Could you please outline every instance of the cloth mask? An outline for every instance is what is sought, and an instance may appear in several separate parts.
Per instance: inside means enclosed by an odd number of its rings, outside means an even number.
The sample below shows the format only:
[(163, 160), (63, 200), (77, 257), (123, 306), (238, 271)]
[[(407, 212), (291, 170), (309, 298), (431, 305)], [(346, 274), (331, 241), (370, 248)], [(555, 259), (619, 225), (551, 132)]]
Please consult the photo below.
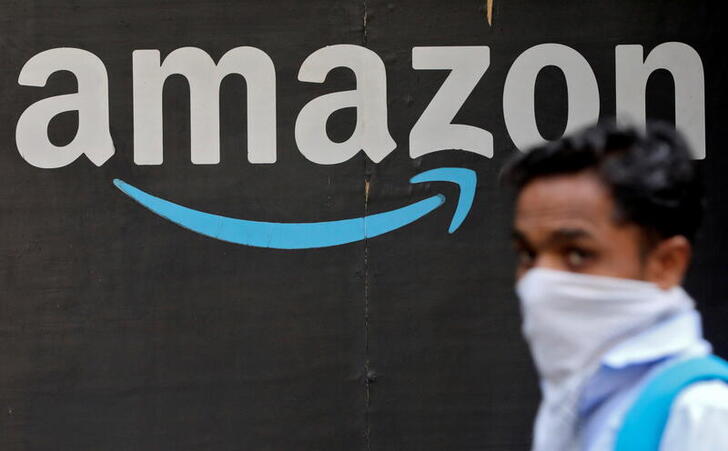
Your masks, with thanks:
[(528, 271), (517, 283), (516, 290), (520, 299), (523, 333), (528, 343), (540, 378), (543, 398), (536, 420), (533, 450), (548, 451), (562, 451), (578, 449), (576, 429), (578, 420), (577, 405), (582, 386), (599, 365), (601, 357), (612, 347), (623, 339), (646, 328), (664, 318), (680, 311), (695, 308), (692, 300), (680, 286), (665, 291), (652, 283), (629, 279), (588, 275), (547, 269), (537, 268)]

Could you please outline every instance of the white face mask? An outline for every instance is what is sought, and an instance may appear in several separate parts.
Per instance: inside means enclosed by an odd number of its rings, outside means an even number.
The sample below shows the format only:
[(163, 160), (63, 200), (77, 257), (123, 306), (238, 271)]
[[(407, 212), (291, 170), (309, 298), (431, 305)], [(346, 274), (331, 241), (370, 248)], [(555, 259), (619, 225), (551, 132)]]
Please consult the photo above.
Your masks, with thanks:
[(575, 372), (598, 363), (599, 358), (612, 346), (626, 335), (643, 328), (663, 317), (680, 310), (692, 308), (692, 300), (679, 286), (665, 291), (652, 283), (629, 279), (589, 275), (537, 268), (529, 271), (518, 282), (516, 289), (520, 299), (523, 322), (523, 333), (529, 344), (537, 368), (542, 378), (554, 382), (568, 377)]
[(516, 290), (520, 299), (523, 322), (523, 333), (529, 345), (541, 382), (543, 397), (536, 424), (533, 450), (566, 450), (575, 447), (576, 406), (582, 385), (598, 366), (602, 355), (622, 339), (678, 311), (693, 308), (693, 301), (679, 286), (665, 291), (652, 283), (635, 280), (582, 274), (537, 268), (528, 271), (517, 283)]

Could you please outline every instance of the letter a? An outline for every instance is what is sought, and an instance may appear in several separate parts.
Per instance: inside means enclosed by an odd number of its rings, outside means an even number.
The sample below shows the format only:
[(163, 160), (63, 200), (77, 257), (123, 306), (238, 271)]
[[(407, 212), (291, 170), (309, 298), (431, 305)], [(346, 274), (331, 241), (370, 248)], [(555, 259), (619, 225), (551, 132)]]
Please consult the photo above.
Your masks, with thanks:
[[(348, 67), (355, 73), (358, 89), (327, 94), (314, 99), (304, 106), (298, 116), (295, 127), (295, 138), (300, 151), (306, 158), (315, 163), (328, 165), (344, 162), (363, 150), (372, 161), (378, 162), (395, 149), (396, 144), (389, 133), (387, 122), (386, 83), (386, 72), (384, 64), (377, 54), (361, 46), (341, 44), (322, 48), (311, 54), (302, 64), (298, 75), (299, 81), (318, 83), (323, 83), (328, 73), (335, 67)], [(347, 141), (340, 143), (332, 142), (326, 132), (326, 123), (328, 118), (334, 111), (349, 107), (357, 107), (357, 116), (356, 127), (352, 135)]]
[[(109, 128), (108, 81), (106, 69), (103, 63), (96, 55), (84, 50), (73, 48), (57, 48), (44, 51), (32, 57), (22, 68), (18, 80), (19, 85), (43, 87), (51, 74), (63, 70), (72, 72), (78, 81), (78, 92), (46, 98), (31, 105), (21, 114), (16, 127), (16, 145), (21, 156), (31, 165), (41, 168), (58, 168), (68, 165), (84, 153), (95, 165), (100, 166), (110, 158), (115, 152)], [(50, 142), (47, 132), (48, 125), (53, 117), (65, 111), (78, 111), (78, 130), (73, 140), (65, 146), (56, 146)]]

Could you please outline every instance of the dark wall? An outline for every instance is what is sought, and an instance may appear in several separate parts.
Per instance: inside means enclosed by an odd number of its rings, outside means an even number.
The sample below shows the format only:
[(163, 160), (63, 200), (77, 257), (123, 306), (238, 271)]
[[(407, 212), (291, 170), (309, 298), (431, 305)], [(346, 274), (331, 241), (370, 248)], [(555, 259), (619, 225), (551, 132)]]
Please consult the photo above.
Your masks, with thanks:
[[(705, 67), (707, 159), (702, 162), (710, 207), (687, 285), (705, 314), (706, 332), (720, 354), (728, 356), (728, 276), (726, 228), (728, 224), (726, 126), (728, 60), (721, 45), (725, 15), (710, 2), (658, 1), (495, 1), (492, 27), (485, 18), (485, 0), (139, 1), (135, 0), (0, 1), (0, 394), (0, 450), (526, 450), (538, 396), (535, 375), (521, 335), (513, 287), (508, 200), (497, 184), (497, 172), (514, 150), (503, 121), (502, 95), (505, 75), (518, 54), (539, 43), (556, 42), (576, 48), (590, 63), (599, 82), (602, 116), (614, 115), (614, 46), (641, 43), (646, 51), (663, 42), (680, 41), (695, 47)], [(133, 162), (132, 91), (132, 50), (159, 49), (163, 56), (182, 46), (200, 47), (215, 59), (240, 44), (261, 48), (274, 60), (277, 74), (278, 161), (271, 165), (251, 165), (245, 157), (245, 84), (233, 76), (222, 83), (222, 162), (214, 166), (192, 165), (189, 155), (189, 96), (185, 79), (174, 76), (165, 84), (164, 165), (140, 167)], [(398, 149), (376, 165), (361, 154), (342, 164), (322, 167), (299, 154), (294, 137), (294, 120), (303, 105), (320, 94), (354, 88), (352, 73), (336, 69), (322, 85), (297, 82), (299, 64), (316, 49), (341, 42), (366, 46), (383, 58), (387, 68), (389, 127)], [(99, 168), (83, 157), (61, 169), (38, 169), (22, 159), (15, 146), (15, 123), (32, 102), (76, 90), (76, 79), (66, 71), (53, 75), (45, 88), (19, 87), (17, 77), (26, 61), (43, 50), (60, 47), (86, 48), (103, 60), (109, 76), (110, 120), (116, 154)], [(268, 221), (325, 221), (391, 210), (441, 191), (448, 197), (447, 205), (409, 226), (372, 239), (329, 248), (287, 251), (234, 245), (195, 234), (148, 212), (120, 193), (110, 182), (116, 178), (193, 208), (224, 215)], [(408, 133), (448, 73), (412, 70), (412, 46), (488, 45), (492, 64), (455, 120), (487, 129), (494, 137), (494, 158), (450, 150), (410, 159)], [(467, 167), (479, 174), (475, 203), (462, 228), (448, 235), (456, 187), (446, 184), (409, 185), (409, 178), (424, 170), (444, 166)], [(565, 127), (566, 92), (560, 71), (545, 69), (537, 84), (536, 107), (543, 136), (558, 137)], [(674, 109), (671, 77), (657, 72), (649, 82), (649, 116), (672, 119)], [(78, 115), (63, 113), (51, 122), (48, 135), (60, 146), (74, 138)], [(343, 140), (354, 130), (354, 111), (342, 111), (329, 120), (329, 133)]]

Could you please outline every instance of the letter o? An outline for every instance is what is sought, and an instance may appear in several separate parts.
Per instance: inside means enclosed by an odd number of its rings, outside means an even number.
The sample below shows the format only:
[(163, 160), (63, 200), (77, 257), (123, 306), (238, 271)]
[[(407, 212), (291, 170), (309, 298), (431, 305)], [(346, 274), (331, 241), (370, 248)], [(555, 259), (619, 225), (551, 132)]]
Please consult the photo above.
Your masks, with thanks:
[(568, 113), (565, 134), (569, 133), (598, 121), (600, 108), (599, 91), (595, 76), (588, 62), (579, 52), (563, 44), (547, 43), (534, 46), (525, 51), (515, 60), (506, 77), (503, 95), (503, 107), (505, 124), (512, 141), (521, 151), (546, 142), (537, 127), (535, 112), (535, 85), (539, 72), (547, 66), (554, 66), (560, 69), (564, 75), (567, 87)]

